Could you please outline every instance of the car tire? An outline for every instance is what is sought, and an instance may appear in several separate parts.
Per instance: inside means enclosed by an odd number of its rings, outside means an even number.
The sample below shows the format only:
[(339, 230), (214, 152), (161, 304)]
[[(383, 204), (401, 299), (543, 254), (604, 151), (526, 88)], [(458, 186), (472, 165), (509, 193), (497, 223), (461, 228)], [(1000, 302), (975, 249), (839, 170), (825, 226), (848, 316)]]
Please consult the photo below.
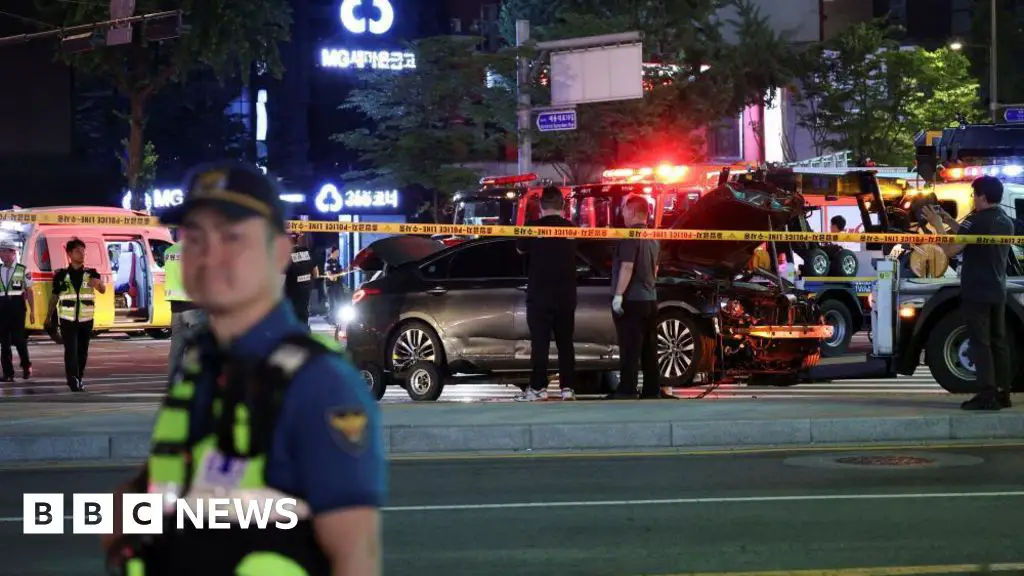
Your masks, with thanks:
[(715, 341), (709, 330), (689, 314), (682, 310), (674, 308), (661, 311), (657, 319), (656, 340), (660, 381), (660, 387), (692, 387), (697, 374), (712, 370), (714, 365)]
[(824, 277), (828, 275), (831, 267), (831, 261), (827, 253), (819, 247), (813, 247), (808, 249), (802, 257), (804, 262), (801, 267), (801, 272), (804, 277)]
[(440, 396), (444, 387), (444, 382), (440, 371), (436, 365), (429, 361), (416, 361), (406, 372), (405, 387), (411, 399), (418, 402), (429, 402), (436, 401)]
[(360, 367), (360, 374), (366, 382), (371, 393), (375, 399), (379, 401), (384, 397), (388, 383), (387, 379), (382, 369), (374, 363), (367, 363)]
[(444, 353), (440, 339), (432, 328), (424, 322), (418, 321), (412, 321), (401, 325), (395, 332), (388, 343), (386, 361), (389, 372), (393, 375), (404, 380), (404, 373), (416, 362), (423, 360), (429, 361), (441, 368), (444, 364)]
[(853, 324), (852, 315), (847, 306), (841, 302), (829, 299), (821, 303), (819, 307), (826, 324), (832, 325), (834, 329), (834, 336), (821, 344), (821, 355), (825, 357), (835, 357), (845, 354), (849, 347), (853, 333)]
[(171, 337), (171, 330), (166, 328), (156, 328), (152, 329), (146, 329), (144, 333), (151, 338), (159, 340), (163, 340), (167, 339)]
[(831, 275), (838, 277), (854, 277), (858, 274), (859, 262), (855, 253), (846, 249), (841, 249), (832, 256), (831, 269)]
[(968, 337), (966, 325), (956, 312), (946, 314), (932, 329), (926, 343), (926, 362), (933, 377), (947, 391), (954, 394), (969, 394), (977, 391), (977, 383), (973, 370), (967, 368), (964, 364), (968, 359), (964, 358), (965, 344)]

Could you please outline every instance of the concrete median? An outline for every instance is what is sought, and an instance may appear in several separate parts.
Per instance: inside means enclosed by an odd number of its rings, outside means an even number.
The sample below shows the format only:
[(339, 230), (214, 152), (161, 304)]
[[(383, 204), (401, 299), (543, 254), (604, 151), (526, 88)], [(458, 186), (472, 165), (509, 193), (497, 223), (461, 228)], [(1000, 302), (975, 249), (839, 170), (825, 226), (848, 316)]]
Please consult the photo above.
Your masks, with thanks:
[[(726, 399), (605, 402), (588, 401), (533, 404), (494, 403), (474, 404), (396, 404), (383, 406), (386, 449), (393, 455), (444, 453), (665, 449), (670, 448), (748, 448), (865, 443), (935, 443), (971, 440), (1024, 440), (1024, 410), (1013, 409), (995, 413), (962, 413), (958, 408), (960, 398), (891, 396), (884, 398)], [(0, 404), (0, 462), (88, 460), (135, 460), (145, 457), (155, 404), (113, 404), (31, 403), (16, 402)]]

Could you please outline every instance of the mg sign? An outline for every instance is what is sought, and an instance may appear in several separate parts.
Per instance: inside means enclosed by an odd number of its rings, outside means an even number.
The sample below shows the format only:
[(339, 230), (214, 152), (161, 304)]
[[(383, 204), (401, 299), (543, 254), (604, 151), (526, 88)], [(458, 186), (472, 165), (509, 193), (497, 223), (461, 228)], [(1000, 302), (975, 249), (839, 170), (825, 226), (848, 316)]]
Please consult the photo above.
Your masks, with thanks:
[[(145, 194), (145, 210), (160, 210), (179, 205), (183, 202), (183, 191), (180, 189), (153, 189), (152, 191)], [(123, 208), (127, 209), (131, 209), (131, 192), (125, 192), (121, 203)]]

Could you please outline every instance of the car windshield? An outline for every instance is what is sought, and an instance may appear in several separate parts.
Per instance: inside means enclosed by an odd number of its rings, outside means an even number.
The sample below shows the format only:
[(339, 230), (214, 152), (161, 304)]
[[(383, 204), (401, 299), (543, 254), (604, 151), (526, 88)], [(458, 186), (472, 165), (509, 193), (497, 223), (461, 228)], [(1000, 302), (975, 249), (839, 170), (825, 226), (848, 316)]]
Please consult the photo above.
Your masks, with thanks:
[(470, 199), (459, 201), (456, 205), (455, 224), (476, 225), (511, 225), (515, 223), (514, 213), (516, 204), (511, 200), (485, 199), (480, 199)]

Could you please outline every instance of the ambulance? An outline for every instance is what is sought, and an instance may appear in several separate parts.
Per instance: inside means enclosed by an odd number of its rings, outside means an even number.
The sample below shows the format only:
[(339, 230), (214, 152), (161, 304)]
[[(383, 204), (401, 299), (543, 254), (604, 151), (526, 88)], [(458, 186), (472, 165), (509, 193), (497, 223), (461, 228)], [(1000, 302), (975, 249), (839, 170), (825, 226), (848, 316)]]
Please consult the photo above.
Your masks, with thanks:
[(97, 269), (108, 288), (105, 294), (97, 294), (94, 318), (95, 332), (144, 333), (161, 340), (170, 336), (171, 318), (170, 304), (164, 296), (163, 252), (174, 243), (168, 228), (146, 224), (135, 225), (73, 224), (30, 224), (33, 215), (97, 215), (112, 218), (148, 218), (147, 214), (118, 208), (85, 206), (38, 208), (0, 212), (0, 233), (18, 245), (20, 262), (25, 265), (32, 283), (32, 295), (37, 313), (34, 322), (26, 322), (29, 331), (43, 331), (51, 293), (53, 276), (56, 270), (68, 266), (64, 245), (73, 238), (81, 239), (86, 245), (85, 267)]
[[(479, 189), (459, 192), (453, 198), (453, 225), (493, 226), (522, 226), (540, 217), (540, 198), (544, 187), (552, 185), (550, 181), (539, 178), (535, 173), (506, 176), (488, 176), (481, 179)], [(456, 244), (467, 238), (438, 236), (437, 239), (448, 245)], [(571, 187), (561, 186), (563, 198), (568, 199), (571, 192)]]

